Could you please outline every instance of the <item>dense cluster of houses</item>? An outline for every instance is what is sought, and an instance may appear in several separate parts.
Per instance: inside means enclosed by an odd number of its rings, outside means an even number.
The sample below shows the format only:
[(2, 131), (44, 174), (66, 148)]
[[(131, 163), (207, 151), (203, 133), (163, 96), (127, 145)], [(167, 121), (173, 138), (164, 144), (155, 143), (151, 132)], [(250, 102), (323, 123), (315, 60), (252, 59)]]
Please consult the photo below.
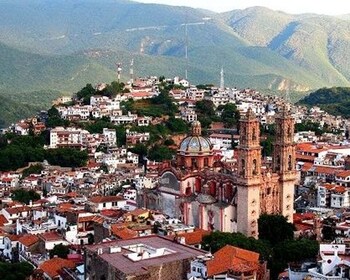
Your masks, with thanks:
[[(159, 94), (159, 80), (154, 77), (135, 80), (129, 92), (112, 98), (100, 95), (91, 96), (89, 106), (73, 101), (72, 97), (62, 97), (53, 102), (63, 120), (79, 122), (106, 117), (115, 125), (129, 125), (126, 131), (126, 146), (118, 147), (116, 129), (104, 128), (102, 134), (94, 134), (77, 127), (55, 127), (50, 130), (50, 144), (44, 148), (51, 149), (66, 147), (89, 151), (89, 161), (86, 167), (73, 169), (43, 164), (44, 170), (22, 179), (21, 172), (12, 171), (0, 173), (0, 195), (2, 204), (0, 216), (0, 252), (2, 258), (11, 261), (29, 261), (35, 268), (35, 279), (238, 279), (269, 279), (269, 273), (265, 262), (259, 261), (259, 254), (231, 246), (226, 246), (213, 254), (204, 251), (201, 245), (203, 237), (211, 232), (156, 210), (142, 207), (148, 203), (157, 203), (159, 196), (154, 190), (160, 183), (159, 171), (168, 168), (166, 163), (152, 162), (141, 158), (129, 150), (137, 144), (150, 141), (150, 133), (133, 131), (130, 126), (148, 126), (161, 123), (161, 119), (138, 115), (122, 110), (121, 102), (131, 99), (136, 100), (152, 98)], [(295, 133), (296, 151), (296, 163), (299, 179), (295, 208), (306, 213), (295, 213), (294, 220), (297, 230), (296, 235), (314, 235), (322, 239), (322, 219), (335, 216), (335, 232), (343, 237), (340, 245), (320, 245), (320, 256), (323, 261), (318, 265), (309, 264), (300, 269), (289, 268), (289, 278), (309, 275), (313, 279), (343, 279), (349, 277), (348, 248), (344, 243), (350, 236), (350, 220), (346, 210), (350, 207), (350, 146), (345, 135), (349, 125), (347, 120), (327, 114), (318, 108), (309, 109), (292, 105), (290, 111), (296, 123), (307, 121), (317, 122), (341, 133), (317, 136), (314, 132), (306, 131)], [(176, 117), (195, 124), (197, 120), (195, 102), (206, 99), (212, 101), (215, 107), (231, 103), (235, 104), (243, 116), (250, 109), (262, 125), (273, 124), (284, 102), (281, 98), (268, 96), (251, 89), (214, 88), (203, 90), (189, 84), (188, 80), (177, 78), (165, 81), (178, 85), (169, 92), (180, 109)], [(227, 170), (235, 170), (237, 166), (237, 155), (232, 147), (240, 143), (235, 129), (224, 128), (222, 124), (214, 123), (209, 131), (210, 155)], [(46, 129), (44, 119), (39, 116), (18, 122), (8, 129), (20, 135), (28, 135), (32, 130), (36, 135)], [(11, 191), (19, 187), (37, 192), (42, 198), (25, 204), (11, 199)], [(67, 256), (50, 256), (50, 252), (60, 244), (70, 248)], [(211, 186), (204, 185), (200, 197), (207, 205)], [(197, 181), (188, 183), (187, 189), (198, 185)], [(186, 170), (179, 170), (179, 176), (187, 176)], [(271, 159), (266, 157), (265, 167), (271, 165)], [(96, 90), (103, 90), (106, 86), (100, 83)], [(167, 184), (172, 183), (172, 177), (161, 179), (168, 180)], [(176, 135), (173, 139), (177, 145), (183, 137), (176, 140)], [(214, 166), (212, 172), (219, 168)]]

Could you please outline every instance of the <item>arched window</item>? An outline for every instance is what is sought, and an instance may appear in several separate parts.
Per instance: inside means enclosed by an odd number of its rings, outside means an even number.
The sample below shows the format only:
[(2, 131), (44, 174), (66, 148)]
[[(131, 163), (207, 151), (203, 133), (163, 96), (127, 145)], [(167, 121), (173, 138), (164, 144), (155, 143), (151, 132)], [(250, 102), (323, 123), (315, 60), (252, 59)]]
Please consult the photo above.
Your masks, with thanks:
[(209, 164), (208, 163), (208, 161), (209, 163), (208, 158), (204, 158), (204, 165), (206, 168)]
[(253, 128), (252, 133), (252, 140), (255, 141), (257, 139), (256, 134), (256, 130), (257, 129)]
[(293, 169), (292, 162), (292, 157), (290, 154), (288, 157), (288, 170), (292, 170)]
[(291, 138), (292, 136), (292, 132), (290, 124), (289, 126), (288, 124), (287, 133), (288, 138)]
[(192, 168), (197, 168), (197, 159), (195, 158), (191, 158), (191, 162)]
[(244, 176), (245, 176), (245, 161), (243, 158), (241, 161), (241, 175)]
[(258, 175), (257, 166), (257, 161), (255, 158), (253, 161), (252, 167), (252, 171), (253, 175)]
[(281, 164), (280, 158), (279, 154), (276, 158), (276, 162), (275, 171), (279, 171), (278, 170)]
[(240, 133), (242, 140), (246, 140), (246, 133), (244, 125), (243, 127), (242, 125)]

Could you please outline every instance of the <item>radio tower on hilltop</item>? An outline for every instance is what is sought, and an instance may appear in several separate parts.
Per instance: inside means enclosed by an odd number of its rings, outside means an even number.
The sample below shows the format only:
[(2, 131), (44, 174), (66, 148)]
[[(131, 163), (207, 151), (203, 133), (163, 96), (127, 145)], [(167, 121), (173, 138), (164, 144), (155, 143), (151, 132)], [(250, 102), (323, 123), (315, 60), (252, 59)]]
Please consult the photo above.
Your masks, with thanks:
[(220, 73), (220, 89), (223, 90), (225, 89), (224, 80), (224, 71), (222, 66)]
[(131, 59), (130, 66), (130, 84), (132, 85), (134, 81), (134, 72), (133, 67), (134, 63), (134, 59)]
[(122, 68), (121, 67), (122, 64), (120, 63), (116, 63), (117, 69), (117, 80), (118, 84), (120, 81)]

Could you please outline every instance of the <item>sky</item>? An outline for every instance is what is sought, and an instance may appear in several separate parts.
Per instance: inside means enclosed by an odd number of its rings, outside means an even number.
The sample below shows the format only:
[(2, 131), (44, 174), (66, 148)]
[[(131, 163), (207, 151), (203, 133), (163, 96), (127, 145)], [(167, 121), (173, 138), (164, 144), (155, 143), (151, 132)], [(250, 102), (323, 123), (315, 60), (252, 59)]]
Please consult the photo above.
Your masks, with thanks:
[(293, 14), (308, 13), (312, 13), (333, 15), (350, 14), (350, 0), (216, 0), (218, 1), (210, 0), (136, 0), (137, 2), (150, 3), (155, 3), (180, 6), (188, 6), (196, 8), (202, 8), (218, 12), (222, 12), (237, 9), (242, 9), (254, 6), (264, 6), (274, 10), (278, 10)]

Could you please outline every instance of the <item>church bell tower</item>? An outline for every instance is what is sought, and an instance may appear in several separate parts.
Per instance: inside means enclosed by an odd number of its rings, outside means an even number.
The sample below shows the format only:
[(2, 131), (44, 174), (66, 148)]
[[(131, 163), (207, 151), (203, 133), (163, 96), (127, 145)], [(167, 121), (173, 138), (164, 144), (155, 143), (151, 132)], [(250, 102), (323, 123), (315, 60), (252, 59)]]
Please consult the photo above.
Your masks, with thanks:
[(280, 213), (287, 218), (289, 222), (293, 222), (294, 202), (294, 186), (297, 176), (295, 168), (295, 153), (294, 132), (294, 120), (285, 106), (284, 106), (279, 114), (276, 118), (276, 131), (273, 154), (273, 171), (279, 175), (280, 193)]
[(237, 221), (237, 230), (247, 236), (258, 237), (258, 220), (260, 212), (260, 196), (261, 174), (261, 157), (260, 134), (260, 129), (259, 122), (256, 117), (251, 108), (249, 108), (245, 116), (241, 118), (240, 125), (240, 144), (238, 147), (238, 174), (237, 178), (238, 190)]

